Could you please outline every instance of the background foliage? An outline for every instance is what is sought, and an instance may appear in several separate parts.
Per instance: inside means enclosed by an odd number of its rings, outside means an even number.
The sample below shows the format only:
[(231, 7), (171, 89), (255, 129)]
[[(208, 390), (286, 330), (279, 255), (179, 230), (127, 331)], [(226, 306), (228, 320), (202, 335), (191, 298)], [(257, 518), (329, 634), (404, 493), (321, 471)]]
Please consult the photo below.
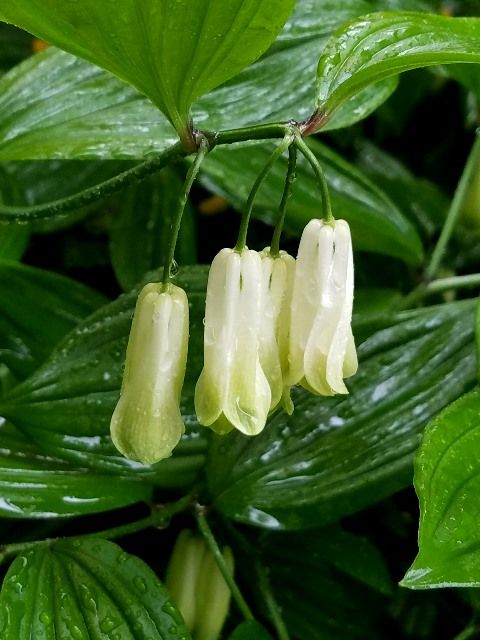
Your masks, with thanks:
[[(410, 0), (298, 0), (284, 28), (293, 2), (235, 2), (209, 15), (207, 0), (197, 3), (205, 15), (172, 10), (169, 37), (190, 28), (194, 50), (180, 39), (156, 39), (157, 15), (135, 30), (139, 16), (108, 25), (110, 45), (100, 32), (64, 30), (78, 4), (68, 2), (47, 21), (41, 3), (11, 0), (0, 16), (69, 51), (49, 46), (15, 27), (0, 22), (0, 222), (0, 274), (0, 544), (0, 560), (10, 560), (0, 598), (0, 631), (6, 640), (30, 638), (186, 639), (189, 633), (161, 582), (177, 532), (196, 523), (189, 508), (148, 521), (157, 526), (129, 530), (128, 525), (151, 515), (151, 506), (177, 501), (194, 488), (197, 500), (211, 506), (209, 521), (220, 542), (233, 546), (240, 587), (257, 620), (244, 623), (234, 604), (223, 635), (234, 640), (275, 636), (276, 626), (266, 602), (275, 597), (292, 639), (475, 638), (480, 633), (478, 500), (480, 402), (477, 387), (475, 290), (421, 289), (479, 125), (480, 66), (480, 46), (478, 2)], [(131, 462), (118, 455), (109, 438), (109, 421), (118, 396), (132, 313), (140, 285), (160, 277), (172, 215), (188, 162), (181, 153), (171, 165), (139, 182), (126, 178), (121, 189), (95, 191), (96, 186), (176, 148), (178, 136), (190, 143), (189, 121), (211, 131), (313, 116), (310, 128), (322, 127), (308, 142), (325, 170), (335, 216), (351, 223), (355, 251), (356, 285), (354, 332), (359, 346), (360, 368), (346, 397), (318, 398), (297, 389), (293, 417), (276, 412), (261, 435), (251, 440), (237, 433), (219, 439), (197, 425), (193, 407), (194, 386), (202, 365), (202, 336), (207, 266), (219, 249), (235, 244), (240, 211), (275, 142), (244, 140), (232, 146), (218, 146), (207, 156), (184, 217), (176, 253), (176, 282), (186, 289), (192, 309), (189, 361), (181, 408), (188, 431), (170, 459), (149, 467)], [(465, 276), (477, 271), (480, 257), (480, 163), (471, 162), (457, 226), (435, 277)], [(305, 222), (322, 214), (314, 176), (306, 162), (300, 161), (286, 220), (283, 246), (294, 254)], [(248, 246), (261, 250), (269, 243), (287, 167), (286, 156), (277, 163), (257, 196)], [(409, 570), (417, 549), (418, 504), (413, 488), (415, 451), (415, 486), (420, 499), (420, 553)], [(114, 543), (89, 535), (117, 527)], [(338, 31), (344, 23), (378, 10), (379, 15)], [(105, 20), (112, 3), (88, 3)], [(178, 68), (168, 63), (164, 49), (182, 56)], [(221, 60), (210, 74), (202, 73), (205, 59)], [(73, 208), (57, 204), (84, 190)], [(404, 589), (460, 586), (464, 588), (420, 592)], [(142, 77), (135, 70), (151, 57)], [(152, 58), (149, 38), (159, 45)], [(29, 541), (56, 540), (31, 547)], [(238, 29), (247, 35), (235, 45)], [(131, 11), (139, 2), (122, 2)]]

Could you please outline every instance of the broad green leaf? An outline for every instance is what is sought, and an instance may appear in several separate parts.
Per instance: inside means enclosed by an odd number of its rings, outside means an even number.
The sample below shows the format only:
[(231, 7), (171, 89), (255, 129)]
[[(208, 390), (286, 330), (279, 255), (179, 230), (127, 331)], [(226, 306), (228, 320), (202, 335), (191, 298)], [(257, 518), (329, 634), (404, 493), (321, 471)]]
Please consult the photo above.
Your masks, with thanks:
[[(0, 414), (10, 418), (13, 423), (32, 437), (43, 450), (80, 465), (114, 473), (131, 472), (142, 476), (161, 486), (189, 486), (203, 466), (206, 443), (205, 429), (199, 430), (193, 411), (193, 388), (202, 366), (203, 344), (203, 323), (207, 269), (198, 267), (180, 270), (176, 283), (186, 289), (190, 304), (190, 340), (189, 359), (182, 406), (187, 432), (171, 458), (150, 467), (126, 460), (113, 447), (109, 433), (110, 419), (118, 399), (126, 347), (138, 291), (133, 291), (104, 306), (74, 329), (57, 347), (41, 368), (0, 402)], [(149, 274), (150, 280), (159, 281), (158, 273)]]
[(8, 367), (17, 378), (22, 379), (31, 373), (49, 354), (57, 343), (84, 318), (106, 302), (102, 295), (79, 283), (54, 273), (7, 261), (0, 261), (0, 362)]
[[(118, 280), (125, 290), (132, 289), (146, 273), (163, 265), (168, 249), (172, 219), (175, 213), (183, 184), (175, 172), (167, 169), (159, 174), (129, 189), (121, 194), (121, 203), (110, 233), (110, 252), (112, 264)], [(182, 222), (175, 255), (177, 262), (183, 266), (196, 263), (196, 238), (194, 212), (188, 204), (182, 218)]]
[(137, 158), (173, 145), (178, 137), (171, 125), (151, 103), (114, 77), (79, 59), (50, 47), (48, 50), (27, 60), (0, 79), (0, 160), (61, 159), (111, 159)]
[(412, 318), (375, 333), (359, 347), (360, 364), (358, 373), (349, 381), (350, 396), (331, 398), (316, 397), (302, 390), (294, 392), (295, 413), (290, 418), (281, 412), (274, 415), (260, 435), (250, 439), (235, 433), (211, 441), (211, 448), (207, 469), (210, 494), (217, 508), (224, 514), (239, 521), (274, 529), (283, 528), (296, 529), (312, 527), (337, 520), (345, 515), (359, 511), (406, 486), (411, 482), (413, 453), (418, 445), (423, 428), (442, 408), (457, 398), (474, 384), (476, 375), (473, 306), (471, 301), (431, 308)]
[(272, 636), (268, 633), (262, 625), (255, 621), (247, 621), (240, 624), (227, 639), (230, 640), (273, 640)]
[[(174, 129), (150, 102), (112, 76), (83, 61), (52, 48), (20, 65), (0, 81), (0, 160), (68, 158), (140, 158), (171, 146), (177, 139)], [(377, 8), (374, 3), (358, 0), (345, 0), (340, 6), (331, 0), (311, 0), (297, 3), (295, 11), (272, 50), (230, 82), (201, 99), (194, 107), (194, 119), (197, 127), (215, 129), (239, 127), (263, 121), (302, 120), (310, 115), (314, 102), (314, 88), (315, 66), (329, 36), (342, 22)], [(366, 116), (387, 98), (395, 85), (389, 79), (383, 87), (367, 88), (364, 101), (355, 99), (337, 114), (342, 122), (351, 123)], [(335, 127), (335, 117), (328, 125)]]
[(227, 4), (221, 0), (197, 0), (194, 5), (187, 0), (122, 0), (121, 4), (89, 0), (59, 5), (55, 0), (12, 0), (0, 9), (0, 19), (15, 24), (53, 44), (112, 72), (150, 98), (167, 116), (183, 140), (188, 136), (190, 108), (195, 100), (229, 79), (253, 62), (272, 44), (286, 21), (294, 5), (294, 0), (230, 0)]
[(480, 536), (478, 528), (478, 498), (480, 487), (480, 464), (478, 454), (480, 447), (480, 390), (475, 389), (449, 406), (429, 424), (416, 458), (415, 467), (415, 486), (420, 503), (419, 553), (401, 584), (414, 589), (456, 586), (480, 586)]
[(40, 545), (19, 555), (7, 572), (0, 595), (0, 627), (3, 640), (49, 640), (53, 638), (79, 640), (190, 640), (190, 636), (178, 611), (171, 601), (165, 588), (150, 568), (141, 560), (128, 554), (115, 544), (102, 539), (76, 538)]
[[(330, 188), (334, 217), (347, 219), (351, 227), (355, 248), (382, 253), (401, 258), (407, 262), (418, 263), (422, 257), (422, 247), (417, 232), (392, 201), (363, 174), (353, 166), (323, 144), (312, 140), (311, 147), (324, 169)], [(224, 197), (240, 210), (244, 207), (250, 189), (256, 177), (264, 165), (273, 148), (272, 144), (257, 144), (215, 149), (206, 159), (202, 167), (203, 182), (207, 188)], [(287, 212), (286, 229), (291, 232), (300, 235), (309, 219), (322, 216), (321, 196), (313, 173), (304, 159), (299, 156), (297, 178)], [(285, 157), (276, 163), (256, 198), (254, 213), (257, 217), (271, 224), (275, 222), (287, 168), (287, 158)]]
[(454, 18), (411, 12), (398, 13), (376, 13), (354, 20), (336, 32), (327, 45), (320, 59), (317, 72), (317, 111), (308, 131), (319, 129), (340, 106), (366, 87), (404, 71), (427, 66), (450, 63), (480, 63), (480, 18)]
[(146, 502), (151, 499), (152, 487), (131, 477), (116, 476), (114, 482), (111, 475), (96, 473), (90, 469), (73, 466), (61, 460), (44, 454), (14, 427), (0, 419), (0, 518), (36, 518), (69, 517), (107, 511), (142, 501)]

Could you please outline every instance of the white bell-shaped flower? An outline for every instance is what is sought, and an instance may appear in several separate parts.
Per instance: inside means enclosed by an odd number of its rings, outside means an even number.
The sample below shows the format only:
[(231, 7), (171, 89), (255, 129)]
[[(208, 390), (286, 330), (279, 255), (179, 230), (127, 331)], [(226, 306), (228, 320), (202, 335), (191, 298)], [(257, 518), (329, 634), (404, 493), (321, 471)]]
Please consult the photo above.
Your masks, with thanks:
[(356, 372), (358, 365), (354, 340), (351, 328), (353, 297), (353, 257), (350, 230), (346, 220), (337, 220), (331, 223), (313, 219), (306, 225), (301, 239), (297, 259), (292, 301), (290, 340), (290, 364), (289, 381), (291, 385), (299, 383), (315, 393), (328, 396), (349, 393), (343, 380)]
[(270, 249), (266, 248), (261, 253), (262, 269), (263, 310), (261, 319), (260, 338), (260, 362), (271, 389), (271, 402), (270, 411), (272, 411), (281, 403), (290, 415), (293, 411), (293, 404), (290, 397), (290, 386), (287, 381), (289, 365), (289, 343), (291, 302), (295, 270), (295, 259), (283, 250), (277, 256), (271, 256)]
[(206, 300), (204, 347), (204, 367), (195, 389), (195, 406), (198, 419), (201, 424), (210, 427), (218, 433), (226, 433), (235, 427), (247, 435), (256, 435), (264, 428), (271, 404), (270, 386), (260, 363), (259, 340), (263, 309), (262, 304), (262, 260), (256, 251), (245, 249), (240, 252), (230, 249), (223, 249), (213, 260), (209, 275)]
[(116, 447), (125, 457), (145, 463), (154, 463), (169, 456), (184, 432), (184, 425), (179, 407), (187, 360), (189, 325), (188, 301), (184, 290), (172, 284), (150, 283), (143, 288), (138, 298), (127, 349), (124, 374), (120, 398), (111, 419), (111, 436)]

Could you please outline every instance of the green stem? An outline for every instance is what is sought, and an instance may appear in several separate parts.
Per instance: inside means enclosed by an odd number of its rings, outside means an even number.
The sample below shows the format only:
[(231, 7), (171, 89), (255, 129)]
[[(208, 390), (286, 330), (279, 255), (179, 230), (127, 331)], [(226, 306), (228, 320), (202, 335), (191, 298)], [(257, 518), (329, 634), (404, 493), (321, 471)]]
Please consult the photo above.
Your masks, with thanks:
[[(150, 527), (165, 528), (173, 516), (188, 509), (192, 505), (194, 498), (194, 494), (190, 493), (175, 502), (160, 506), (154, 508), (149, 516), (139, 520), (101, 531), (88, 534), (83, 534), (79, 536), (72, 536), (75, 538), (92, 538), (113, 539), (129, 535)], [(48, 538), (43, 540), (19, 543), (6, 544), (0, 547), (0, 565), (17, 555), (26, 552), (39, 545), (55, 542), (58, 538)]]
[(259, 189), (276, 161), (292, 143), (294, 138), (293, 134), (289, 131), (285, 136), (283, 140), (271, 155), (260, 173), (257, 177), (248, 197), (244, 212), (241, 220), (237, 242), (235, 250), (240, 252), (245, 248), (246, 244), (248, 228), (255, 198)]
[(289, 150), (289, 159), (285, 185), (279, 209), (279, 216), (272, 238), (270, 251), (270, 255), (274, 257), (278, 256), (280, 249), (280, 240), (285, 220), (288, 201), (292, 193), (293, 185), (295, 181), (296, 177), (297, 149), (295, 145), (290, 145)]
[(255, 568), (258, 579), (258, 586), (267, 607), (272, 622), (276, 630), (279, 640), (290, 640), (289, 632), (282, 617), (280, 609), (272, 591), (268, 574), (266, 569), (258, 559), (255, 563)]
[[(184, 140), (167, 149), (156, 156), (137, 165), (101, 183), (67, 197), (42, 204), (30, 206), (13, 206), (0, 204), (0, 222), (13, 222), (32, 221), (60, 217), (70, 211), (84, 207), (99, 201), (129, 185), (137, 182), (148, 176), (161, 170), (164, 166), (192, 154), (190, 140), (186, 145)], [(200, 132), (196, 136), (206, 138), (211, 149), (216, 146), (251, 140), (261, 140), (282, 138), (292, 129), (292, 125), (285, 123), (270, 123), (272, 124), (250, 126), (242, 128), (215, 132)]]
[(198, 525), (199, 529), (216, 561), (217, 565), (225, 580), (239, 609), (247, 621), (253, 621), (254, 617), (248, 605), (240, 591), (235, 581), (226, 564), (223, 556), (203, 512), (203, 508), (199, 508), (196, 515)]
[(477, 130), (476, 138), (466, 164), (447, 215), (442, 231), (431, 257), (430, 262), (425, 271), (425, 278), (427, 282), (435, 276), (441, 263), (446, 248), (453, 232), (456, 223), (463, 210), (466, 198), (468, 194), (472, 182), (475, 178), (480, 165), (480, 136)]
[(184, 185), (183, 190), (178, 201), (177, 207), (172, 222), (171, 233), (169, 241), (169, 245), (163, 269), (163, 278), (162, 280), (165, 285), (169, 282), (171, 275), (171, 267), (173, 263), (175, 251), (184, 210), (187, 202), (190, 191), (199, 171), (202, 162), (206, 154), (210, 150), (206, 139), (202, 137), (198, 151), (194, 161), (188, 170)]
[(285, 137), (288, 133), (292, 131), (292, 125), (289, 123), (273, 123), (269, 124), (256, 125), (235, 129), (213, 132), (203, 132), (209, 141), (211, 146), (222, 145), (255, 140), (259, 140), (276, 139)]
[(404, 309), (412, 306), (424, 298), (436, 294), (456, 290), (480, 287), (480, 273), (459, 276), (455, 276), (433, 280), (431, 283), (422, 283), (415, 288), (412, 292), (402, 299), (396, 309)]
[(305, 142), (300, 136), (296, 136), (295, 143), (299, 150), (304, 156), (310, 164), (316, 176), (322, 197), (323, 208), (324, 214), (323, 218), (328, 223), (333, 222), (334, 218), (332, 213), (331, 204), (328, 186), (323, 169), (314, 154)]
[(12, 206), (0, 204), (0, 221), (11, 222), (33, 221), (62, 216), (66, 212), (78, 209), (103, 199), (117, 191), (141, 180), (147, 176), (157, 172), (170, 163), (188, 154), (179, 142), (153, 158), (139, 164), (99, 184), (79, 192), (71, 196), (43, 204), (26, 207), (18, 206)]

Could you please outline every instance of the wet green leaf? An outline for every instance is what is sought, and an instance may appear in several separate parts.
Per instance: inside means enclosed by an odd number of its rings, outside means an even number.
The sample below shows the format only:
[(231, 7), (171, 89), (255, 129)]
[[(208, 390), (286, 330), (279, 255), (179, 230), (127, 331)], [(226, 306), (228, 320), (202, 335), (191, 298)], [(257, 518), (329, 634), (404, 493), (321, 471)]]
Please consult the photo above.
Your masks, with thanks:
[[(0, 160), (68, 158), (140, 158), (171, 146), (177, 139), (174, 129), (150, 102), (114, 77), (79, 59), (51, 48), (12, 70), (0, 83)], [(347, 0), (340, 5), (332, 0), (310, 0), (297, 3), (295, 11), (274, 45), (262, 58), (231, 81), (200, 99), (192, 111), (195, 123), (198, 128), (219, 129), (237, 127), (260, 122), (306, 119), (313, 111), (315, 66), (329, 36), (345, 21), (376, 8), (376, 4), (360, 0)], [(395, 86), (395, 80), (387, 80), (385, 84), (366, 89), (364, 95), (344, 106), (327, 126), (333, 128), (353, 123), (369, 114), (390, 95)]]
[(152, 486), (139, 481), (134, 478), (119, 475), (113, 480), (111, 475), (94, 472), (90, 469), (78, 467), (44, 454), (31, 442), (11, 425), (0, 419), (0, 485), (1, 489), (0, 510), (0, 518), (41, 518), (70, 517), (107, 511), (138, 502), (151, 500)]
[[(310, 145), (324, 169), (330, 188), (334, 217), (347, 219), (351, 227), (355, 248), (382, 253), (401, 258), (407, 262), (418, 263), (422, 257), (422, 246), (416, 230), (388, 196), (355, 167), (324, 145), (313, 140)], [(261, 170), (273, 148), (272, 144), (257, 144), (218, 148), (205, 159), (202, 169), (203, 182), (207, 188), (225, 198), (241, 211), (244, 207), (250, 189), (256, 177)], [(286, 229), (295, 234), (300, 235), (307, 222), (312, 218), (322, 216), (322, 204), (317, 182), (307, 162), (300, 156), (298, 167), (297, 178), (287, 212)], [(256, 198), (254, 213), (257, 217), (271, 224), (275, 223), (287, 168), (287, 157), (283, 158), (276, 163)]]
[(410, 12), (392, 13), (373, 14), (354, 20), (336, 32), (327, 45), (320, 59), (317, 72), (317, 102), (318, 115), (310, 130), (320, 128), (340, 106), (366, 87), (404, 71), (427, 66), (450, 63), (480, 63), (480, 20), (476, 18), (454, 18)]
[(18, 556), (11, 566), (5, 578), (0, 596), (0, 627), (4, 640), (50, 640), (55, 637), (76, 640), (103, 640), (107, 637), (122, 640), (190, 640), (190, 636), (178, 611), (171, 601), (165, 588), (150, 568), (139, 559), (126, 553), (116, 544), (100, 539), (77, 538), (42, 544)]
[(468, 302), (432, 308), (372, 335), (359, 348), (360, 364), (358, 373), (349, 382), (350, 396), (321, 399), (299, 389), (293, 396), (296, 408), (291, 419), (281, 412), (274, 415), (260, 435), (250, 439), (236, 433), (212, 440), (207, 469), (211, 496), (220, 511), (231, 518), (262, 527), (300, 529), (331, 522), (374, 503), (408, 485), (412, 476), (412, 458), (424, 427), (441, 409), (474, 385), (476, 374), (473, 304)]
[(449, 406), (429, 424), (415, 461), (415, 485), (420, 503), (419, 554), (401, 583), (404, 586), (415, 589), (460, 586), (480, 586), (480, 537), (478, 527), (478, 498), (480, 486), (480, 464), (478, 454), (480, 446), (480, 390), (475, 389)]
[(17, 378), (22, 379), (31, 373), (49, 354), (57, 343), (84, 318), (106, 302), (102, 295), (79, 283), (54, 273), (7, 261), (0, 261), (0, 362), (8, 367)]
[(150, 98), (167, 116), (182, 137), (186, 137), (191, 105), (196, 99), (237, 74), (261, 55), (276, 38), (293, 8), (294, 0), (232, 0), (228, 3), (218, 0), (199, 0), (193, 5), (187, 0), (145, 0), (141, 3), (131, 0), (124, 0), (121, 4), (88, 0), (60, 5), (54, 0), (14, 0), (0, 9), (0, 19), (14, 24), (57, 46), (112, 72)]

